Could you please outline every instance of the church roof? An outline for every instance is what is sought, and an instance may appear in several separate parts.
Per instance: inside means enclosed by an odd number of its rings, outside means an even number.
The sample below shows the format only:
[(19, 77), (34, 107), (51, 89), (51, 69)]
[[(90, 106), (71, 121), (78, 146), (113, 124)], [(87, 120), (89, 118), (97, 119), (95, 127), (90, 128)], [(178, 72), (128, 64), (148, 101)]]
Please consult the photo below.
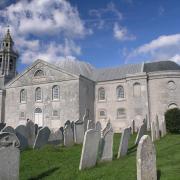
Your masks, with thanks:
[(180, 70), (180, 66), (174, 62), (172, 61), (162, 61), (146, 63), (134, 64), (129, 64), (118, 67), (112, 68), (104, 68), (100, 69), (94, 68), (91, 64), (81, 61), (68, 59), (64, 59), (66, 60), (59, 61), (57, 65), (57, 66), (66, 71), (76, 75), (81, 75), (86, 77), (94, 81), (100, 82), (101, 81), (106, 81), (122, 79), (126, 77), (127, 75), (131, 74), (136, 74), (146, 72), (146, 73), (158, 71), (176, 70)]
[(180, 66), (174, 62), (172, 61), (159, 61), (157, 62), (146, 63), (145, 62), (143, 71), (148, 73), (149, 72), (161, 71), (174, 70), (180, 70)]

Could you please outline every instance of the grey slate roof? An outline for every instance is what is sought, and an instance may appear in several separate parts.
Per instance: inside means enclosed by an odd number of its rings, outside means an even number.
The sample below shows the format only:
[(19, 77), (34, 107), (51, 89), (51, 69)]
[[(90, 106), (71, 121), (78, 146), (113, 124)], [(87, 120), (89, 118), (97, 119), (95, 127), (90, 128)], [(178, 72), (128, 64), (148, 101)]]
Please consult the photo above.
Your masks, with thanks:
[(159, 61), (157, 62), (146, 63), (145, 62), (143, 71), (148, 73), (149, 72), (161, 71), (172, 70), (180, 70), (180, 66), (174, 62), (172, 61)]
[(92, 78), (93, 79), (96, 81), (105, 81), (121, 79), (125, 78), (127, 74), (131, 74), (140, 73), (142, 69), (142, 65), (144, 64), (127, 64), (129, 65), (125, 65), (120, 67), (115, 68), (99, 69), (94, 70)]
[(86, 77), (91, 80), (99, 82), (102, 81), (116, 80), (125, 78), (128, 74), (135, 74), (145, 72), (149, 73), (150, 72), (160, 71), (173, 70), (180, 70), (180, 66), (174, 62), (170, 61), (162, 61), (146, 63), (134, 64), (129, 64), (118, 67), (113, 68), (109, 68), (97, 69), (95, 68), (90, 64), (82, 61), (74, 60), (69, 59), (71, 60), (66, 59), (58, 62), (57, 66), (73, 74), (78, 75), (82, 75)]

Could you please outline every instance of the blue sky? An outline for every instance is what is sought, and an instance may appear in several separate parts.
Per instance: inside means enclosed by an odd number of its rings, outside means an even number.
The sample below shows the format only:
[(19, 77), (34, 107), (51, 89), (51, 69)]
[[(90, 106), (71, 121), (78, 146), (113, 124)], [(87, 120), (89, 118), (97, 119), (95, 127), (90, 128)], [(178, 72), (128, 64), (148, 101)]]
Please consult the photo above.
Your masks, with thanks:
[(71, 0), (67, 1), (59, 0), (33, 0), (29, 1), (25, 0), (18, 1), (4, 0), (0, 0), (0, 28), (2, 29), (1, 38), (6, 30), (6, 26), (10, 24), (10, 29), (20, 55), (18, 66), (18, 70), (21, 71), (27, 66), (39, 58), (43, 59), (52, 63), (55, 63), (66, 58), (71, 59), (77, 59), (89, 62), (96, 67), (112, 67), (132, 63), (139, 63), (144, 61), (171, 60), (180, 63), (180, 0), (116, 0), (112, 1), (104, 0), (92, 0), (88, 1), (80, 0)]

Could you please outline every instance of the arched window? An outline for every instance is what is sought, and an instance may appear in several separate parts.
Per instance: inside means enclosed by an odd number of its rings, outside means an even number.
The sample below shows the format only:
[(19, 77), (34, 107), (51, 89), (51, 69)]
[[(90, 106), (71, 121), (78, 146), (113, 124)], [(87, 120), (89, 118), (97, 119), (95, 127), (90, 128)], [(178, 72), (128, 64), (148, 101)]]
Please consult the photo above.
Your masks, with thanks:
[(102, 86), (100, 89), (99, 87), (98, 94), (98, 100), (105, 100), (105, 90)]
[(126, 116), (126, 112), (124, 108), (118, 108), (117, 111), (117, 118), (125, 118)]
[(141, 87), (140, 83), (136, 82), (135, 84), (134, 82), (133, 89), (133, 93), (134, 97), (140, 97), (141, 95)]
[(52, 99), (54, 100), (58, 100), (59, 98), (59, 86), (55, 85), (52, 87)]
[(117, 98), (117, 99), (121, 99), (124, 98), (124, 90), (123, 86), (118, 86), (116, 90)]
[(172, 109), (177, 108), (177, 104), (173, 103), (172, 103), (168, 105), (168, 109)]
[(106, 110), (105, 109), (101, 109), (100, 111), (99, 109), (99, 118), (106, 118)]
[(26, 102), (26, 93), (25, 89), (22, 89), (20, 92), (20, 101), (21, 103)]
[(35, 100), (37, 101), (41, 101), (42, 99), (42, 95), (41, 88), (39, 86), (37, 89), (36, 87), (35, 94)]
[(41, 113), (42, 113), (42, 109), (40, 108), (36, 108), (34, 112), (38, 114)]
[(34, 74), (35, 78), (36, 77), (44, 76), (44, 72), (43, 71), (39, 69), (40, 70), (37, 70)]

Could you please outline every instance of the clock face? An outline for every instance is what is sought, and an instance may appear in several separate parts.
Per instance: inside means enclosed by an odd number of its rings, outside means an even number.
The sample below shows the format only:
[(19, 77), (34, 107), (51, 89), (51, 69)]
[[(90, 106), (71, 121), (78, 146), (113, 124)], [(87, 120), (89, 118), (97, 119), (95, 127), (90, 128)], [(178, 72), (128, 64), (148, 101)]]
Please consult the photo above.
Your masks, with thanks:
[(174, 81), (169, 81), (168, 84), (168, 89), (172, 90), (176, 89), (176, 85)]

